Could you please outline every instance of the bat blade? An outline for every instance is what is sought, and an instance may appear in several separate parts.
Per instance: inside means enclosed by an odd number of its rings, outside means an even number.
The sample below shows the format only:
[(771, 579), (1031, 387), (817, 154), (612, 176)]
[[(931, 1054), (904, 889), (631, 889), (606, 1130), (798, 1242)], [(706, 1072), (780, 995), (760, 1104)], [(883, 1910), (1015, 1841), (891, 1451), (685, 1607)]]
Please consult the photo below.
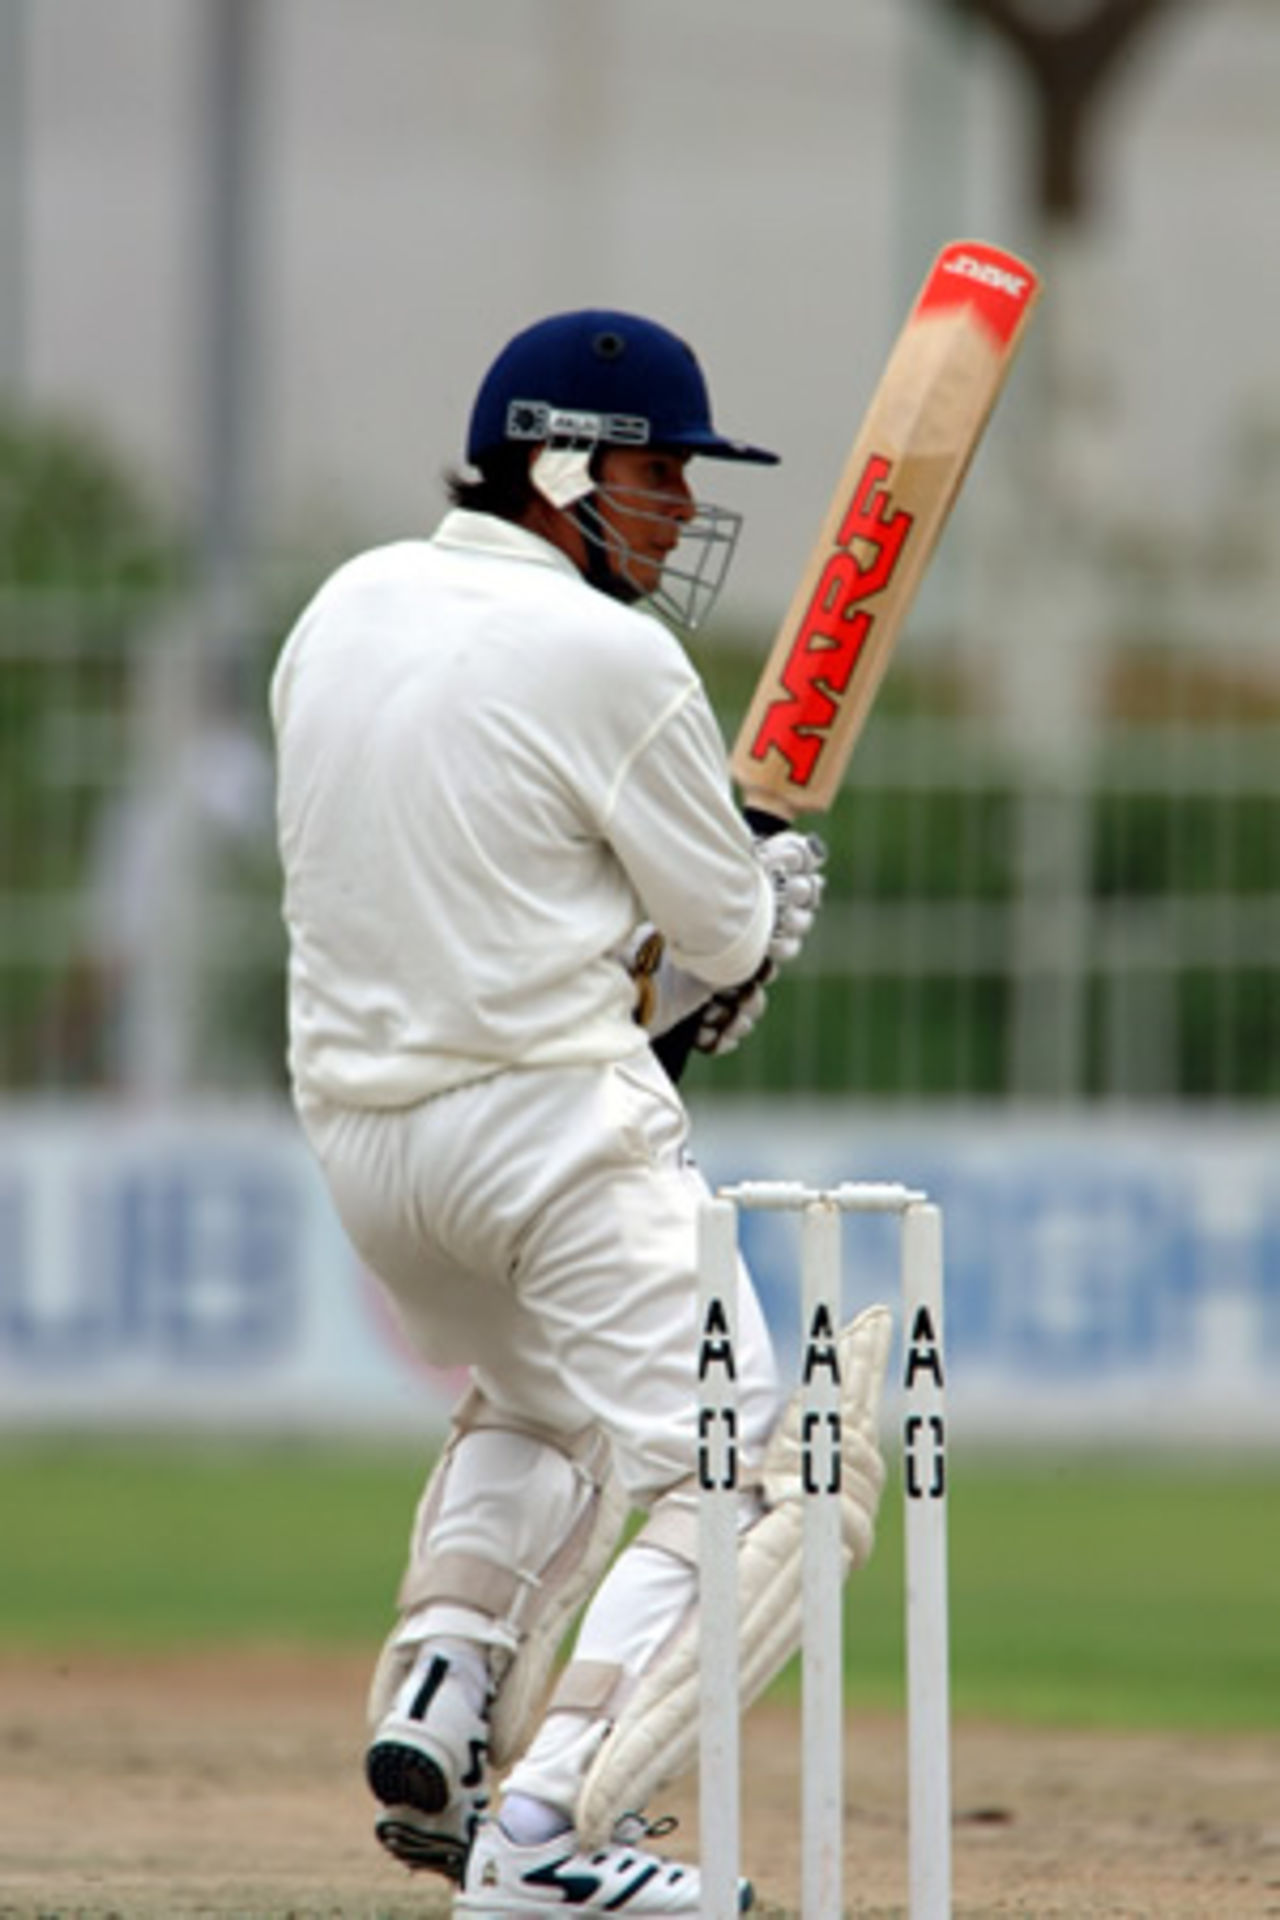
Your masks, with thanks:
[(984, 242), (956, 241), (941, 249), (900, 333), (833, 495), (822, 528), (781, 625), (733, 749), (731, 767), (747, 809), (782, 821), (830, 807), (879, 687), (901, 629), (1013, 360), (1040, 291), (1039, 276), (1022, 259)]

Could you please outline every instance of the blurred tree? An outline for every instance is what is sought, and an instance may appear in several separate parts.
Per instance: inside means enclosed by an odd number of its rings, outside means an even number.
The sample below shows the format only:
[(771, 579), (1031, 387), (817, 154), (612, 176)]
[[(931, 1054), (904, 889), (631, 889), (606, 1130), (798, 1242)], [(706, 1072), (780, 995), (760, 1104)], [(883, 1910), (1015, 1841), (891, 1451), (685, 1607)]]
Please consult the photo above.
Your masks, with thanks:
[(85, 611), (96, 610), (104, 619), (119, 608), (121, 597), (177, 587), (185, 576), (188, 548), (174, 521), (145, 491), (114, 450), (85, 425), (60, 417), (7, 409), (0, 413), (0, 589), (5, 595), (56, 590), (85, 596)]
[(1086, 150), (1098, 101), (1135, 43), (1139, 30), (1182, 0), (943, 0), (950, 10), (964, 17), (983, 20), (1005, 38), (1023, 63), (1036, 102), (1038, 147), (1037, 206), (1043, 214), (1074, 220), (1085, 211), (1088, 194)]
[(0, 941), (0, 1074), (12, 1084), (48, 1081), (51, 1040), (43, 1017), (51, 986), (69, 967), (77, 930), (71, 898), (81, 879), (102, 799), (124, 776), (133, 664), (144, 637), (189, 576), (189, 548), (172, 515), (151, 498), (112, 448), (90, 430), (71, 420), (11, 410), (0, 413), (0, 879), (6, 909)]

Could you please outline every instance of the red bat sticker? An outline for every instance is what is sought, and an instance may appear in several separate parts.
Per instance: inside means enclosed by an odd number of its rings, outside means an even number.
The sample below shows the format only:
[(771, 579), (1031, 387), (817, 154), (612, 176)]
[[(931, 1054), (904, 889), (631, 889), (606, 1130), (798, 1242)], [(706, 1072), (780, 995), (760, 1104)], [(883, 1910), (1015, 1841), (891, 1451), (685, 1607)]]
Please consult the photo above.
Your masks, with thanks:
[[(871, 455), (861, 473), (829, 557), (809, 603), (780, 679), (786, 692), (770, 703), (750, 748), (752, 758), (762, 761), (776, 747), (787, 763), (793, 783), (808, 786), (825, 742), (825, 737), (873, 627), (876, 612), (865, 604), (884, 591), (892, 578), (915, 517), (903, 509), (892, 513), (888, 484), (893, 466), (885, 456)], [(872, 551), (865, 561), (850, 546), (857, 539)]]

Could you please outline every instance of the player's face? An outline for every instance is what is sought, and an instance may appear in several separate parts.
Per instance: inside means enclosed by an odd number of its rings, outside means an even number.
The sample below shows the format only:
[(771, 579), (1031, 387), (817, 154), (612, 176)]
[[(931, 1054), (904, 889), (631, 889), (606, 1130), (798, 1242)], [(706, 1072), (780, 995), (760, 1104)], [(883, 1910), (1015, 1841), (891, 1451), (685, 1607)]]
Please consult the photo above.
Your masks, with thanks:
[(609, 448), (601, 459), (596, 505), (610, 542), (616, 567), (645, 596), (657, 587), (666, 561), (679, 540), (684, 527), (697, 511), (686, 477), (689, 455), (644, 448)]

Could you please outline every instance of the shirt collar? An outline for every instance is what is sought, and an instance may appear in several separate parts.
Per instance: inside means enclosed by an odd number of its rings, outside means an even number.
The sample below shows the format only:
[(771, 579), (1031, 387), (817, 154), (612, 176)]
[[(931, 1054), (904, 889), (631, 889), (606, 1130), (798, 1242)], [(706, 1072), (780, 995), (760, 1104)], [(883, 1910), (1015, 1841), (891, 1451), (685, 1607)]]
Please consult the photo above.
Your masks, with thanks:
[(498, 516), (455, 507), (445, 514), (432, 539), (432, 544), (452, 550), (474, 552), (494, 557), (520, 560), (555, 568), (577, 579), (581, 578), (579, 570), (565, 553), (541, 536)]

